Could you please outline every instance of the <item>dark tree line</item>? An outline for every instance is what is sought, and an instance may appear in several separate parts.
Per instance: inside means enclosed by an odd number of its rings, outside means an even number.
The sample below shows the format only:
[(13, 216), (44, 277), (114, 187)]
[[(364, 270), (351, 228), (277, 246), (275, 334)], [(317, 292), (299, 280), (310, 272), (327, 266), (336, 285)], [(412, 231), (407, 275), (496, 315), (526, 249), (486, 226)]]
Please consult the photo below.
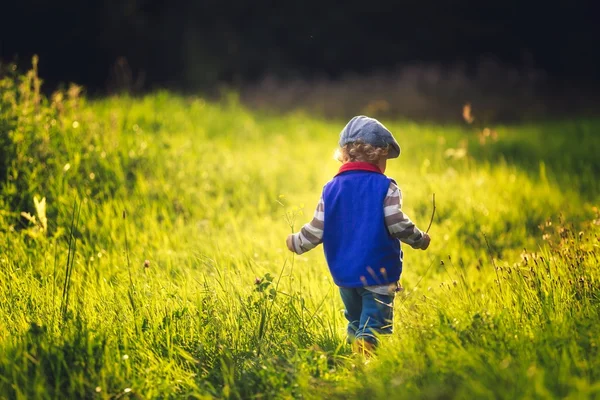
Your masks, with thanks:
[(557, 78), (569, 81), (598, 83), (600, 27), (593, 1), (547, 2), (527, 2), (520, 0), (507, 0), (495, 2), (464, 0), (440, 1), (350, 1), (312, 0), (297, 1), (93, 0), (19, 0), (0, 6), (0, 57), (4, 62), (16, 60), (25, 65), (32, 54), (40, 54), (40, 73), (51, 85), (67, 81), (75, 81), (96, 89), (106, 89), (117, 75), (130, 74), (131, 84), (185, 88), (207, 88), (218, 82), (237, 83), (257, 79), (268, 73), (282, 77), (337, 77), (346, 73), (367, 73), (416, 61), (450, 64), (459, 61), (474, 65), (481, 56), (493, 55), (503, 62), (515, 65), (531, 64)]

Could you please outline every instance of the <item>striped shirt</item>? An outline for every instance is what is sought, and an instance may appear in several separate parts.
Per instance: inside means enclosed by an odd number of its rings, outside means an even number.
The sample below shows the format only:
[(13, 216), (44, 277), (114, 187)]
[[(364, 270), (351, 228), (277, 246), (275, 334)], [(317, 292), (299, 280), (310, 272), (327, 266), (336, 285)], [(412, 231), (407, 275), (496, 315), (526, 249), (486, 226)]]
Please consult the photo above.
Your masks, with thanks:
[[(402, 212), (402, 196), (401, 191), (395, 183), (391, 182), (384, 200), (383, 205), (384, 218), (387, 229), (391, 236), (409, 245), (414, 248), (420, 248), (424, 235), (422, 231), (417, 228), (407, 215)], [(295, 253), (302, 254), (314, 248), (322, 243), (324, 223), (325, 219), (323, 196), (322, 195), (317, 206), (312, 220), (303, 226), (300, 231), (292, 236), (292, 242)], [(389, 294), (394, 288), (394, 291), (398, 290), (398, 283), (388, 285), (368, 286), (365, 288), (380, 294)]]

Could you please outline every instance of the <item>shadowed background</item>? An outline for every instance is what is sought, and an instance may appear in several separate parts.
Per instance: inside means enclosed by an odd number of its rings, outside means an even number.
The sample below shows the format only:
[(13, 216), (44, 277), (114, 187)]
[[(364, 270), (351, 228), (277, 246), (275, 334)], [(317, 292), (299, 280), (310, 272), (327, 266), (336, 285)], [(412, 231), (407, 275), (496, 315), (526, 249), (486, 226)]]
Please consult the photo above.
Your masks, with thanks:
[(250, 104), (280, 109), (305, 108), (328, 115), (336, 116), (364, 112), (385, 116), (448, 119), (461, 115), (458, 110), (465, 101), (473, 102), (479, 114), (489, 114), (489, 119), (504, 120), (561, 114), (591, 114), (598, 103), (595, 93), (600, 83), (600, 57), (595, 49), (600, 33), (593, 1), (574, 1), (558, 5), (512, 0), (494, 3), (459, 0), (449, 2), (430, 0), (418, 2), (400, 1), (347, 2), (342, 5), (332, 1), (275, 2), (161, 1), (154, 0), (58, 1), (25, 0), (3, 5), (0, 27), (0, 58), (4, 63), (16, 61), (21, 68), (26, 68), (33, 53), (41, 56), (40, 72), (47, 92), (68, 81), (83, 84), (92, 95), (118, 91), (140, 92), (163, 87), (189, 92), (217, 93), (224, 87), (233, 88)]

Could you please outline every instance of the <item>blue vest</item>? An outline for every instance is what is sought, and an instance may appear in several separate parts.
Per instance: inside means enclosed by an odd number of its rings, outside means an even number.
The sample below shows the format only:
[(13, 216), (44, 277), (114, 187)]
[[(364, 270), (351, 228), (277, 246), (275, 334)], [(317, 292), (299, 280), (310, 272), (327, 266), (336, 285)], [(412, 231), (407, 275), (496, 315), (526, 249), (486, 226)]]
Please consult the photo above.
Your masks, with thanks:
[(398, 281), (402, 270), (402, 252), (399, 241), (390, 235), (385, 225), (383, 205), (391, 180), (381, 173), (361, 170), (350, 170), (339, 174), (326, 184), (323, 191), (324, 212), (325, 216), (323, 238), (325, 256), (336, 286), (349, 288), (385, 284)]

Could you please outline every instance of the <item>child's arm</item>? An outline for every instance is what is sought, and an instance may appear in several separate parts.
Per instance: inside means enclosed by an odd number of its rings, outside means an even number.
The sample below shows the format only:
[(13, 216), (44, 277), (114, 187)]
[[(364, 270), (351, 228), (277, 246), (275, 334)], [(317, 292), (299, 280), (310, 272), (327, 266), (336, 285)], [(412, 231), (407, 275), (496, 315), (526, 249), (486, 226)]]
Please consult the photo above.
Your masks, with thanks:
[(310, 250), (322, 243), (324, 223), (324, 205), (322, 197), (321, 198), (316, 209), (312, 220), (301, 228), (300, 232), (289, 235), (286, 241), (287, 246), (289, 250), (297, 254), (301, 254)]
[(430, 239), (429, 235), (419, 230), (413, 222), (402, 211), (402, 197), (401, 192), (396, 184), (391, 183), (384, 201), (384, 209), (385, 223), (390, 234), (394, 237), (416, 249), (421, 249), (425, 250), (429, 245)]

